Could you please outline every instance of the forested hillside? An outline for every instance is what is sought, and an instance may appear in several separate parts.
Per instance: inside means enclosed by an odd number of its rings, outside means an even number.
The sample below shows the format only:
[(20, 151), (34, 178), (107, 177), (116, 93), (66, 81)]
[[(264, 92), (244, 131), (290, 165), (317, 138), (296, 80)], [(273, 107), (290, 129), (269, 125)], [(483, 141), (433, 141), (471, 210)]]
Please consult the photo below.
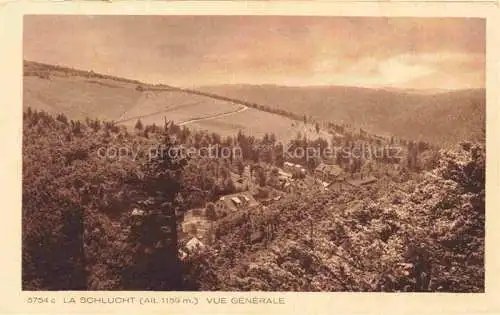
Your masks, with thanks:
[(213, 93), (219, 95), (256, 103), (261, 105), (302, 115), (310, 116), (312, 120), (327, 120), (339, 124), (348, 124), (357, 128), (362, 128), (375, 133), (395, 135), (403, 138), (426, 141), (438, 144), (453, 145), (462, 141), (480, 137), (480, 130), (485, 124), (485, 106), (486, 98), (484, 89), (477, 89), (428, 93), (420, 93), (413, 91), (376, 89), (342, 86), (323, 86), (293, 87), (270, 85), (221, 85), (213, 86), (199, 87), (199, 90)]
[[(268, 215), (251, 214), (237, 226), (222, 226), (223, 237), (214, 246), (218, 255), (209, 252), (200, 258), (204, 264), (200, 285), (207, 290), (324, 291), (403, 291), (484, 292), (484, 225), (485, 221), (484, 204), (484, 153), (480, 146), (464, 145), (458, 153), (444, 153), (436, 169), (423, 175), (412, 175), (409, 180), (386, 181), (374, 187), (341, 193), (309, 192), (287, 198), (269, 209)], [(256, 231), (265, 231), (267, 236), (264, 241), (252, 244), (245, 235)]]
[[(349, 173), (359, 173), (366, 168), (380, 179), (375, 185), (328, 191), (317, 185), (308, 185), (292, 193), (284, 193), (280, 199), (256, 210), (217, 214), (207, 249), (184, 260), (179, 259), (178, 250), (181, 246), (180, 224), (186, 211), (216, 201), (219, 197), (239, 190), (231, 175), (249, 166), (256, 175), (255, 196), (272, 192), (272, 169), (283, 165), (282, 146), (271, 133), (260, 139), (239, 133), (233, 137), (221, 137), (214, 133), (196, 132), (168, 121), (162, 126), (137, 124), (133, 131), (108, 122), (88, 119), (84, 121), (71, 120), (61, 114), (56, 116), (27, 109), (23, 115), (23, 290), (289, 290), (312, 291), (423, 291), (484, 292), (484, 194), (485, 158), (484, 143), (464, 143), (453, 151), (436, 150), (424, 144), (405, 143), (403, 158), (395, 160), (382, 156), (370, 161), (337, 161)], [(222, 158), (152, 155), (152, 150), (163, 148), (178, 150), (183, 146), (202, 148), (211, 144), (242, 148), (242, 156)], [(367, 135), (332, 140), (336, 145), (350, 147), (360, 141), (383, 147), (384, 143)], [(298, 138), (293, 141), (292, 147), (326, 146), (330, 141)], [(130, 214), (134, 208), (144, 209), (149, 214), (138, 222)], [(313, 171), (319, 161), (294, 160)]]

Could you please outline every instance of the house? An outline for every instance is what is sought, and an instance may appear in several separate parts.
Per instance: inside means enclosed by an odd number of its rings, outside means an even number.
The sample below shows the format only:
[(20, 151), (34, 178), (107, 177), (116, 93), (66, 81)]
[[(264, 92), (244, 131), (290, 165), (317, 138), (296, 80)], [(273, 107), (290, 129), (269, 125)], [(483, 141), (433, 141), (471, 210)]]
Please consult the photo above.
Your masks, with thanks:
[(319, 164), (315, 170), (315, 175), (324, 181), (330, 181), (328, 182), (343, 180), (343, 171), (341, 167), (337, 165), (332, 165), (326, 164), (322, 162), (322, 163)]
[(244, 201), (247, 205), (250, 201), (250, 198), (248, 196), (244, 195), (243, 195), (240, 197), (243, 199), (243, 203)]
[(290, 183), (294, 181), (292, 178), (293, 177), (291, 173), (285, 172), (283, 170), (277, 169), (277, 172), (272, 174), (267, 183), (269, 187), (283, 191), (288, 191), (290, 187)]
[(200, 240), (195, 237), (193, 237), (186, 243), (185, 247), (188, 252), (192, 254), (193, 253), (198, 252), (204, 249), (205, 247), (205, 246)]
[(331, 184), (330, 182), (325, 182), (321, 181), (321, 185), (325, 188), (329, 187)]
[(249, 192), (245, 192), (237, 193), (220, 197), (216, 204), (216, 208), (221, 209), (233, 211), (237, 211), (238, 209), (247, 208), (252, 208), (258, 206), (259, 204)]
[(194, 237), (200, 238), (205, 238), (210, 228), (211, 223), (205, 215), (204, 209), (192, 209), (187, 211), (184, 216), (181, 225), (181, 230), (184, 235)]
[(234, 204), (237, 207), (241, 206), (242, 202), (238, 197), (231, 197), (230, 199)]
[(144, 216), (145, 212), (144, 210), (136, 208), (134, 208), (131, 213), (131, 216), (136, 217)]

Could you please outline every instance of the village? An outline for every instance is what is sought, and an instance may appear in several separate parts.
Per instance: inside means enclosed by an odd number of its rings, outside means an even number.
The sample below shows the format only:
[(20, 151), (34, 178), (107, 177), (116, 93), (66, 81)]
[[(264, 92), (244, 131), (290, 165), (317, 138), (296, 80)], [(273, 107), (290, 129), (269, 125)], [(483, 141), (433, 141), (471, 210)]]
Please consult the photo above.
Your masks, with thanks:
[[(187, 210), (181, 217), (178, 232), (179, 256), (180, 260), (184, 260), (194, 253), (202, 251), (212, 244), (217, 236), (217, 225), (222, 219), (226, 219), (242, 214), (248, 216), (254, 213), (258, 214), (266, 212), (271, 204), (278, 202), (288, 194), (299, 194), (303, 191), (317, 190), (337, 192), (355, 189), (361, 186), (369, 185), (377, 181), (374, 176), (362, 173), (354, 174), (347, 173), (339, 166), (324, 159), (313, 172), (308, 172), (303, 166), (289, 162), (284, 162), (282, 168), (270, 167), (266, 170), (269, 174), (264, 187), (257, 177), (256, 172), (247, 164), (241, 174), (230, 172), (231, 179), (235, 184), (236, 192), (227, 195), (221, 196), (214, 202), (207, 202), (204, 207)], [(131, 212), (130, 217), (139, 218), (146, 215), (146, 211), (136, 208)], [(263, 237), (262, 233), (255, 233), (249, 237), (250, 243)]]

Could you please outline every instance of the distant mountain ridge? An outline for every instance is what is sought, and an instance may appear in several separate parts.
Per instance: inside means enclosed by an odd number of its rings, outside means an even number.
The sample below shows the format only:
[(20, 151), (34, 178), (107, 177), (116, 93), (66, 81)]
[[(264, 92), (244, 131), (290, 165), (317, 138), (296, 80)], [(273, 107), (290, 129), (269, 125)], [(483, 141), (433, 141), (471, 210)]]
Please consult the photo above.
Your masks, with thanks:
[[(80, 70), (29, 61), (24, 61), (24, 105), (57, 113), (65, 113), (72, 118), (81, 119), (88, 116), (114, 120), (138, 104), (144, 89), (164, 91), (171, 90), (249, 106), (262, 110), (292, 114), (296, 118), (305, 115), (315, 120), (328, 121), (339, 124), (347, 124), (376, 134), (430, 142), (442, 145), (454, 144), (458, 142), (482, 137), (485, 127), (485, 89), (477, 89), (450, 91), (434, 90), (404, 90), (389, 88), (380, 88), (376, 89), (350, 86), (318, 86), (296, 87), (273, 85), (231, 85), (203, 86), (190, 89), (186, 89), (163, 84), (153, 84)], [(58, 79), (52, 82), (48, 77), (53, 75)]]
[(324, 86), (294, 87), (274, 85), (221, 85), (217, 86), (204, 86), (196, 88), (202, 91), (239, 99), (285, 110), (299, 114), (303, 114), (319, 120), (328, 120), (339, 123), (346, 123), (356, 127), (360, 127), (375, 133), (393, 135), (411, 139), (427, 141), (442, 144), (452, 144), (463, 140), (476, 139), (481, 135), (485, 126), (485, 89), (474, 89), (450, 91), (433, 91), (373, 89), (369, 88), (344, 86)]

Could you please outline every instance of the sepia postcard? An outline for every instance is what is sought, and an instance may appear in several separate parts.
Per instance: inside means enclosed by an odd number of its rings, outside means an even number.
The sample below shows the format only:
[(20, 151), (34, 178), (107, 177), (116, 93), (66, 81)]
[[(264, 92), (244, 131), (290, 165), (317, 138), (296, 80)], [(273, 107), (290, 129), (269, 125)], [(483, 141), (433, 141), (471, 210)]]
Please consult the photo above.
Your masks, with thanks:
[(52, 313), (273, 314), (296, 313), (494, 314), (500, 311), (494, 297), (499, 295), (498, 215), (499, 159), (494, 138), (498, 131), (498, 6), (493, 2), (446, 3), (290, 2), (80, 2), (60, 3), (19, 1), (2, 5), (2, 83), (5, 99), (1, 113), (2, 177), (4, 263), (1, 274), (3, 304), (0, 313)]

